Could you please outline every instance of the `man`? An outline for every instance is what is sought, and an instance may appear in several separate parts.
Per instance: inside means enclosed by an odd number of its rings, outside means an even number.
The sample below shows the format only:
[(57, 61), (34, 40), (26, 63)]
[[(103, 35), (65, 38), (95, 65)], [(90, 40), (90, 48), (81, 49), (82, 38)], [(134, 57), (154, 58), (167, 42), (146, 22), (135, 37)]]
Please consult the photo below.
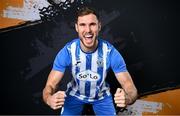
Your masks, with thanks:
[[(80, 115), (82, 111), (84, 104), (92, 104), (94, 111), (96, 115), (116, 115), (112, 97), (109, 86), (105, 81), (107, 72), (111, 67), (114, 72), (118, 81), (121, 85), (122, 89), (118, 88), (114, 96), (115, 103), (119, 107), (125, 107), (129, 104), (131, 104), (136, 100), (137, 96), (137, 90), (126, 68), (126, 65), (121, 55), (111, 44), (104, 40), (98, 38), (99, 31), (101, 30), (101, 25), (98, 14), (92, 8), (84, 7), (78, 11), (76, 19), (75, 28), (78, 33), (79, 38), (75, 39), (64, 46), (57, 55), (54, 62), (53, 67), (50, 73), (45, 87), (43, 91), (43, 98), (45, 102), (53, 109), (58, 109), (62, 107), (61, 115)], [(56, 90), (58, 85), (64, 74), (65, 69), (69, 69), (72, 74), (72, 80), (68, 83), (66, 91), (60, 91)], [(111, 78), (110, 76), (106, 78)]]

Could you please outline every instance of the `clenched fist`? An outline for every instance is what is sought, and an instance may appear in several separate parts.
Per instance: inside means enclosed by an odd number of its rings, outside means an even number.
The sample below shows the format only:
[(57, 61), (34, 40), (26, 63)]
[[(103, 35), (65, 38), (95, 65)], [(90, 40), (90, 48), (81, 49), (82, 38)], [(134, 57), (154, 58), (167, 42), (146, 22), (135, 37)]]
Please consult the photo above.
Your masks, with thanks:
[(53, 95), (48, 97), (47, 99), (47, 103), (51, 108), (55, 110), (61, 108), (64, 103), (66, 95), (64, 91), (59, 91), (53, 94)]
[(126, 96), (127, 96), (124, 90), (119, 88), (118, 87), (114, 96), (114, 100), (117, 106), (120, 107), (126, 107), (127, 103), (126, 102)]

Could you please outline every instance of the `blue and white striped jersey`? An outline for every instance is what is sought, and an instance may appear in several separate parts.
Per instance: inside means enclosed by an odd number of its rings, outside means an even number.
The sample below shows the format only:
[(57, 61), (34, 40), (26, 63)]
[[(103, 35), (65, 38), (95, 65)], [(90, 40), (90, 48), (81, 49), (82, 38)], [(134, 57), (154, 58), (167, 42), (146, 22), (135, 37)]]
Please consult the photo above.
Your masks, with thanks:
[(112, 69), (114, 73), (123, 72), (127, 71), (126, 66), (124, 60), (118, 51), (108, 42), (104, 40), (100, 39), (98, 39), (98, 46), (96, 50), (90, 53), (86, 53), (81, 50), (80, 45), (80, 39), (74, 39), (74, 40), (68, 43), (60, 50), (55, 59), (53, 66), (53, 70), (57, 70), (63, 72), (64, 72), (66, 68), (70, 69), (73, 77), (71, 81), (68, 83), (67, 88), (66, 94), (69, 94), (87, 102), (95, 101), (104, 98), (104, 96), (110, 95), (109, 87), (108, 83), (105, 82), (106, 75), (109, 68), (113, 68)]

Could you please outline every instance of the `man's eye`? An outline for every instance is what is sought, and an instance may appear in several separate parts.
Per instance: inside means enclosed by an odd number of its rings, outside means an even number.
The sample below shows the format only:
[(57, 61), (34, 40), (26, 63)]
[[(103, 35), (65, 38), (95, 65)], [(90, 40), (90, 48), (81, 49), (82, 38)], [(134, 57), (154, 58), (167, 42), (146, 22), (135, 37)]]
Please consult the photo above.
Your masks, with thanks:
[(97, 24), (95, 23), (93, 23), (90, 25), (94, 26)]
[(85, 26), (85, 24), (79, 24), (79, 26)]

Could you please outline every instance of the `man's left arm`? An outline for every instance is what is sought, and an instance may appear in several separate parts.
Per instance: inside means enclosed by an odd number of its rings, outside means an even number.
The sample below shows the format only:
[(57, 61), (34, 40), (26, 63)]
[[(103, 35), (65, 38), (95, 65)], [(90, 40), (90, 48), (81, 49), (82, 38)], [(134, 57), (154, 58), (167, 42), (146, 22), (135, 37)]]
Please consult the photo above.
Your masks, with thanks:
[(131, 77), (129, 73), (130, 72), (120, 72), (115, 74), (118, 81), (121, 84), (122, 88), (123, 89), (118, 88), (114, 96), (115, 103), (116, 103), (118, 107), (126, 107), (126, 106), (131, 104), (134, 103), (138, 96), (137, 90)]

